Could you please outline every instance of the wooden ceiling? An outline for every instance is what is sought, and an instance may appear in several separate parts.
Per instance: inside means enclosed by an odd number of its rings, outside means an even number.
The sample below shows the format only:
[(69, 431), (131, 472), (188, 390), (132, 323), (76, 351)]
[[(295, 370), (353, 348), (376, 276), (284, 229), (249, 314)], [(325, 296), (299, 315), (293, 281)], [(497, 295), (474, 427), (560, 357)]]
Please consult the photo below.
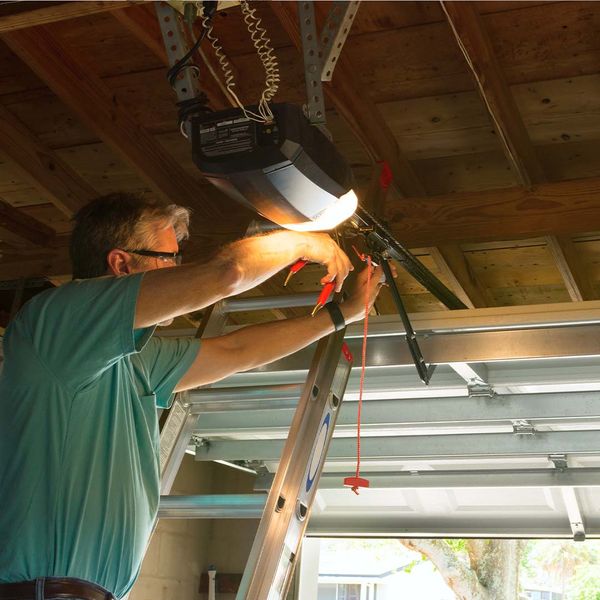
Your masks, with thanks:
[[(328, 124), (338, 146), (354, 169), (362, 201), (386, 220), (399, 239), (470, 306), (497, 306), (597, 299), (600, 292), (600, 116), (600, 2), (362, 2), (331, 84), (325, 84)], [(165, 78), (166, 59), (152, 2), (0, 2), (0, 283), (43, 277), (57, 283), (68, 277), (67, 241), (72, 213), (96, 195), (122, 190), (161, 195), (195, 210), (189, 256), (200, 256), (244, 231), (250, 215), (208, 186), (192, 163), (190, 147), (177, 130), (175, 96)], [(305, 94), (296, 9), (294, 2), (256, 2), (279, 61), (282, 81), (276, 100), (304, 103)], [(217, 14), (214, 28), (235, 69), (240, 97), (249, 104), (258, 100), (264, 76), (237, 6)], [(404, 273), (398, 281), (409, 311), (438, 310), (442, 305)], [(229, 107), (228, 99), (206, 65), (219, 72), (208, 45), (200, 62), (203, 86), (214, 109)], [(317, 289), (318, 270), (308, 269), (295, 280), (292, 290)], [(387, 193), (379, 189), (380, 160), (388, 163), (395, 179)], [(282, 276), (263, 288), (262, 293), (280, 293)], [(320, 23), (332, 4), (316, 2)], [(392, 309), (385, 295), (378, 306), (383, 313)], [(6, 295), (2, 309), (9, 311), (10, 293)]]

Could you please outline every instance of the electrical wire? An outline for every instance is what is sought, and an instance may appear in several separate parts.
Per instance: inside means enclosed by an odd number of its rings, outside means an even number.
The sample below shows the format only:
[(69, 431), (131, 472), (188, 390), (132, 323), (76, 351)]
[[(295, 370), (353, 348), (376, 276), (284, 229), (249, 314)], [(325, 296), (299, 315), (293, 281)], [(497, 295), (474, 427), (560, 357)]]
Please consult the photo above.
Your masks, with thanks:
[(206, 17), (202, 17), (203, 26), (206, 31), (206, 36), (210, 43), (214, 51), (223, 72), (225, 81), (225, 85), (227, 90), (234, 102), (241, 110), (246, 118), (255, 121), (264, 122), (264, 118), (259, 114), (253, 112), (246, 108), (237, 95), (234, 89), (236, 85), (235, 78), (228, 59), (223, 50), (216, 35), (213, 34), (213, 28), (209, 21)]
[(261, 123), (270, 122), (274, 119), (273, 114), (268, 104), (278, 90), (278, 85), (280, 80), (277, 60), (270, 45), (270, 40), (266, 34), (266, 30), (260, 26), (261, 20), (255, 14), (255, 9), (250, 9), (246, 0), (242, 0), (240, 4), (249, 33), (266, 73), (265, 86), (258, 104), (258, 113), (250, 110), (242, 103), (235, 91), (236, 84), (234, 75), (230, 64), (217, 37), (214, 33), (210, 18), (203, 14), (201, 18), (204, 30), (217, 58), (224, 75), (225, 86), (233, 101), (240, 109), (246, 118)]
[(266, 31), (261, 25), (261, 19), (256, 16), (256, 9), (251, 9), (247, 0), (241, 0), (240, 5), (248, 31), (254, 46), (265, 70), (265, 88), (262, 93), (258, 106), (260, 115), (268, 121), (273, 120), (273, 114), (269, 106), (268, 102), (272, 100), (278, 90), (280, 79), (277, 58), (273, 55), (273, 51)]
[[(171, 86), (174, 88), (178, 74), (186, 68), (191, 68), (199, 72), (198, 66), (193, 63), (188, 62), (193, 55), (198, 49), (206, 34), (206, 29), (204, 29), (190, 50), (167, 71), (167, 78)], [(211, 15), (205, 17), (208, 21), (213, 16)]]
[[(208, 98), (202, 90), (196, 97), (181, 101), (177, 103), (178, 113), (178, 122), (180, 131), (184, 137), (188, 137), (184, 129), (185, 123), (188, 119), (197, 114), (211, 112), (211, 109), (207, 106)], [(193, 69), (198, 76), (200, 72), (199, 66), (189, 60), (199, 48), (206, 35), (207, 31), (203, 26), (202, 32), (189, 51), (166, 72), (167, 79), (172, 88), (175, 87), (179, 74), (185, 69)], [(216, 11), (217, 1), (201, 2), (203, 14), (207, 20), (210, 20)]]

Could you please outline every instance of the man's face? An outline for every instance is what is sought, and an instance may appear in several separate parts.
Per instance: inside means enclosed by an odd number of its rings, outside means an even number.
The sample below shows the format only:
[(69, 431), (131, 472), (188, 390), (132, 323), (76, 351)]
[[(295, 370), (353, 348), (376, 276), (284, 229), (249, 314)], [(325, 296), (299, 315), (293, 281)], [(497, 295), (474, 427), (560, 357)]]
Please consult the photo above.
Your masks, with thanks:
[[(124, 262), (125, 273), (129, 274), (173, 267), (177, 265), (176, 260), (168, 256), (164, 257), (148, 256), (140, 255), (133, 252), (119, 251), (123, 253), (122, 258)], [(179, 247), (175, 231), (173, 227), (159, 228), (158, 224), (155, 233), (156, 240), (151, 247), (130, 249), (156, 252), (175, 253), (179, 252)], [(169, 319), (157, 324), (160, 326), (167, 326), (173, 323), (173, 319)], [(117, 271), (113, 270), (113, 275), (124, 274)]]
[[(156, 252), (175, 253), (179, 252), (179, 247), (175, 231), (173, 227), (159, 228), (155, 232), (156, 241), (151, 247), (142, 249)], [(176, 261), (170, 257), (159, 257), (143, 256), (135, 255), (136, 261), (132, 262), (132, 273), (152, 270), (172, 267), (177, 265)]]
[[(156, 234), (157, 241), (152, 250), (158, 251), (173, 252), (177, 253), (179, 248), (174, 227), (170, 226), (168, 228), (159, 230)], [(145, 264), (154, 265), (142, 270), (150, 270), (166, 268), (176, 266), (175, 260), (170, 259), (164, 260), (163, 258), (143, 257), (145, 259), (140, 263)], [(157, 324), (160, 326), (168, 326), (173, 323), (173, 319), (168, 319)]]

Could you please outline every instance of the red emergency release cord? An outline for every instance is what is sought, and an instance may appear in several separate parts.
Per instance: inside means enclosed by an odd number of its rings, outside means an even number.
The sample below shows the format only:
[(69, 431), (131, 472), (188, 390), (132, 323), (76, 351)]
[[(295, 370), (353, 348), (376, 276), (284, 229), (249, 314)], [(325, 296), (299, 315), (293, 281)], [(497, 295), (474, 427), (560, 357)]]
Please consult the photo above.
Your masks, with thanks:
[(358, 252), (355, 247), (356, 252), (359, 258), (367, 263), (367, 283), (365, 295), (365, 312), (363, 333), (362, 356), (361, 374), (360, 378), (357, 423), (357, 463), (355, 476), (344, 478), (344, 485), (350, 487), (355, 494), (359, 494), (358, 489), (361, 487), (369, 487), (369, 480), (360, 477), (360, 452), (361, 430), (361, 418), (366, 362), (366, 357), (368, 330), (368, 322), (370, 306), (369, 305), (369, 295), (372, 266), (372, 261), (370, 256)]
[[(366, 363), (366, 355), (368, 331), (369, 303), (369, 294), (371, 274), (372, 261), (370, 256), (360, 253), (355, 247), (354, 249), (361, 260), (367, 263), (368, 274), (367, 277), (367, 285), (365, 299), (365, 312), (363, 338), (362, 353), (362, 362), (360, 382), (357, 421), (357, 460), (356, 473), (354, 477), (348, 477), (344, 479), (344, 485), (350, 487), (355, 494), (359, 494), (358, 489), (361, 487), (369, 487), (369, 480), (360, 477), (360, 455), (361, 421), (362, 403)], [(385, 193), (393, 181), (393, 174), (387, 161), (376, 161), (382, 165), (379, 180), (380, 187)]]

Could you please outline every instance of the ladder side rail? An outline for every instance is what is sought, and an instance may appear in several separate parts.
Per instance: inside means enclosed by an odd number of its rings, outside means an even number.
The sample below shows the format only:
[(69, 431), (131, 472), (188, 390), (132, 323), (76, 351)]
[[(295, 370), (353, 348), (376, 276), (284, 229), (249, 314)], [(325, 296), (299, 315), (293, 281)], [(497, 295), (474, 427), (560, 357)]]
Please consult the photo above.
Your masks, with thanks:
[(342, 353), (345, 329), (322, 339), (318, 345), (309, 372), (265, 507), (237, 595), (235, 600), (280, 600), (284, 598), (289, 585), (318, 485), (329, 443), (331, 439), (352, 365), (351, 361)]

